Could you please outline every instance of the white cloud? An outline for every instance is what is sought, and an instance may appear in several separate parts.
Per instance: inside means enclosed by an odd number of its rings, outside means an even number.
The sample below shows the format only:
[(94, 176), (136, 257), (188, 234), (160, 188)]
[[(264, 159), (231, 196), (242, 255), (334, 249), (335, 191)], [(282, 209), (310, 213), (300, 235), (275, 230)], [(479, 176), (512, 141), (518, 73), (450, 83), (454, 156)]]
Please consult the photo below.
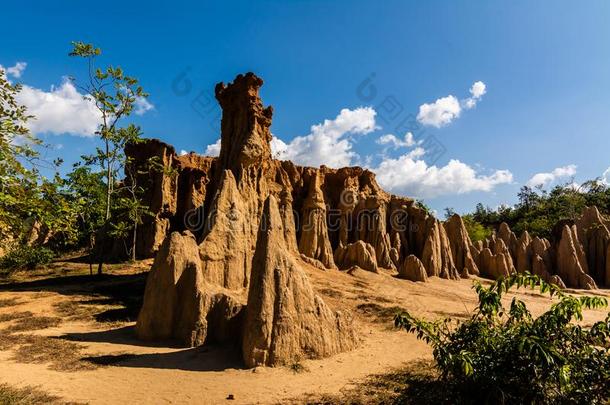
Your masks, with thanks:
[(272, 153), (272, 156), (277, 159), (281, 158), (286, 152), (287, 154), (288, 145), (280, 139), (274, 136), (273, 135), (270, 145)]
[(439, 128), (447, 125), (456, 119), (460, 117), (463, 109), (471, 109), (475, 107), (478, 102), (486, 92), (486, 85), (482, 81), (478, 81), (473, 84), (469, 90), (471, 96), (462, 100), (458, 100), (455, 96), (451, 95), (437, 99), (434, 103), (425, 103), (420, 105), (417, 119), (422, 125), (433, 126)]
[(570, 177), (575, 175), (577, 170), (577, 166), (573, 164), (557, 168), (550, 172), (544, 172), (538, 173), (531, 177), (526, 184), (530, 187), (540, 186), (538, 185), (546, 186), (561, 178)]
[(378, 182), (387, 190), (394, 193), (413, 196), (420, 198), (432, 198), (444, 195), (462, 194), (475, 191), (491, 191), (496, 185), (512, 183), (513, 179), (512, 173), (507, 170), (498, 170), (489, 175), (482, 175), (466, 164), (454, 159), (450, 160), (446, 166), (438, 167), (434, 165), (430, 166), (424, 161), (419, 159), (423, 153), (422, 148), (417, 148), (412, 151), (395, 159), (386, 159), (376, 167), (371, 169), (376, 173)]
[(18, 102), (26, 106), (28, 114), (34, 115), (36, 119), (31, 119), (28, 123), (30, 130), (35, 133), (69, 134), (83, 136), (94, 136), (96, 130), (101, 122), (101, 114), (97, 109), (92, 101), (84, 99), (70, 81), (65, 80), (60, 87), (54, 87), (48, 92), (25, 85), (17, 96)]
[(24, 62), (17, 62), (14, 66), (5, 68), (1, 64), (0, 66), (0, 70), (1, 70), (5, 71), (7, 76), (11, 76), (15, 78), (20, 78), (23, 72), (26, 68), (28, 63)]
[[(321, 165), (338, 168), (350, 165), (358, 156), (352, 149), (352, 144), (349, 134), (367, 134), (377, 129), (375, 122), (376, 111), (370, 107), (362, 107), (352, 110), (343, 108), (334, 120), (326, 120), (322, 123), (312, 126), (310, 134), (296, 137), (287, 143), (274, 136), (271, 142), (272, 155), (275, 159), (290, 160), (299, 165), (317, 167)], [(207, 146), (205, 155), (218, 156), (220, 152), (220, 139), (213, 144)]]
[(608, 167), (604, 172), (602, 175), (602, 177), (601, 181), (607, 185), (610, 185), (610, 167)]
[(204, 154), (208, 156), (212, 156), (215, 157), (219, 156), (221, 147), (221, 139), (219, 139), (213, 144), (211, 144), (207, 146)]
[(410, 159), (418, 159), (424, 156), (426, 152), (422, 147), (418, 147), (416, 148), (415, 148), (405, 155), (404, 156)]
[(461, 112), (460, 104), (457, 98), (451, 95), (438, 99), (433, 103), (429, 104), (425, 103), (420, 106), (417, 120), (422, 124), (439, 128), (448, 124), (460, 116)]
[(388, 134), (380, 136), (375, 143), (382, 145), (388, 145), (395, 149), (414, 146), (416, 142), (415, 141), (412, 132), (408, 132), (404, 135), (403, 139), (399, 139), (399, 138), (392, 134)]
[(154, 105), (148, 101), (145, 97), (136, 97), (134, 104), (135, 110), (134, 108), (134, 113), (137, 115), (142, 115), (146, 113), (146, 112), (154, 109)]
[(464, 109), (471, 109), (475, 107), (477, 103), (482, 97), (486, 92), (486, 84), (481, 81), (477, 81), (472, 85), (470, 89), (471, 97), (462, 100), (462, 105)]
[(310, 134), (297, 137), (286, 143), (278, 139), (275, 142), (275, 148), (274, 155), (280, 159), (290, 160), (299, 165), (316, 167), (323, 165), (336, 168), (350, 165), (358, 156), (352, 149), (351, 134), (367, 134), (377, 129), (375, 122), (376, 111), (370, 107), (362, 107), (352, 110), (343, 108), (334, 120), (325, 120), (322, 124), (312, 125)]
[[(59, 87), (52, 86), (49, 92), (23, 84), (21, 91), (17, 95), (17, 101), (27, 107), (27, 113), (35, 117), (28, 121), (28, 127), (32, 132), (40, 134), (66, 134), (89, 137), (94, 135), (102, 121), (102, 115), (91, 100), (85, 98), (70, 81), (65, 78)], [(134, 106), (134, 114), (141, 115), (155, 108), (145, 97), (137, 97)], [(28, 65), (24, 62), (18, 62), (13, 66), (6, 69), (0, 65), (0, 71), (15, 78), (19, 78)]]
[(480, 99), (486, 92), (486, 84), (481, 81), (476, 81), (471, 87), (470, 92), (473, 98), (478, 99)]
[(187, 155), (189, 153), (185, 150), (181, 150), (179, 154), (181, 156)]
[[(270, 144), (272, 155), (276, 159), (280, 157), (284, 153), (285, 153), (287, 148), (287, 144), (277, 137), (273, 136)], [(215, 143), (207, 146), (204, 155), (211, 156), (215, 157), (219, 156), (221, 147), (221, 139), (218, 139)], [(181, 155), (188, 153), (185, 150), (181, 151)]]

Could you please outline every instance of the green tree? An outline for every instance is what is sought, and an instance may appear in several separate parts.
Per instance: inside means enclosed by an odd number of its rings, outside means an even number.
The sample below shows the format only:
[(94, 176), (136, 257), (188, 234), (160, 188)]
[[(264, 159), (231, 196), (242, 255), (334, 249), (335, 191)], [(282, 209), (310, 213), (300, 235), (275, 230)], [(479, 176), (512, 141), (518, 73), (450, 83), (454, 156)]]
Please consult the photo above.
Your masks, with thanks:
[(431, 208), (427, 205), (423, 199), (418, 199), (415, 201), (415, 205), (419, 208), (425, 211), (425, 212), (429, 214), (432, 212)]
[(157, 170), (156, 159), (152, 158), (146, 161), (142, 167), (137, 167), (133, 160), (128, 158), (126, 162), (125, 169), (126, 178), (121, 188), (120, 196), (117, 201), (116, 212), (115, 218), (113, 218), (111, 235), (116, 238), (126, 240), (131, 236), (130, 248), (125, 247), (132, 261), (136, 261), (136, 254), (138, 226), (142, 224), (145, 216), (153, 214), (149, 211), (149, 207), (142, 202), (142, 198), (145, 192), (144, 187), (138, 182)]
[(103, 173), (93, 171), (91, 167), (78, 162), (73, 166), (73, 170), (66, 175), (66, 187), (68, 192), (71, 196), (73, 203), (77, 210), (79, 229), (80, 229), (78, 245), (87, 247), (91, 273), (92, 271), (93, 248), (95, 243), (96, 232), (102, 227), (105, 221), (105, 197), (106, 189), (103, 179)]
[(21, 236), (21, 232), (23, 228), (24, 215), (34, 206), (33, 199), (38, 177), (38, 173), (34, 164), (40, 158), (36, 147), (41, 145), (41, 141), (32, 135), (27, 127), (28, 120), (32, 118), (27, 112), (26, 107), (18, 104), (16, 97), (22, 87), (18, 84), (13, 84), (9, 82), (4, 71), (0, 69), (0, 241)]
[[(121, 126), (126, 118), (130, 116), (133, 111), (138, 100), (148, 96), (139, 84), (136, 78), (126, 75), (121, 68), (109, 66), (104, 69), (95, 66), (96, 58), (101, 55), (101, 50), (93, 45), (80, 42), (73, 42), (73, 48), (70, 56), (83, 58), (87, 61), (88, 73), (88, 80), (82, 85), (76, 84), (84, 92), (87, 99), (93, 102), (100, 113), (101, 123), (96, 133), (102, 142), (103, 146), (96, 149), (96, 153), (85, 158), (85, 164), (99, 166), (105, 174), (106, 191), (105, 196), (105, 222), (110, 221), (115, 188), (120, 170), (125, 164), (124, 147), (131, 142), (137, 142), (140, 138), (140, 129), (132, 124)], [(98, 275), (102, 273), (103, 258), (99, 257)]]
[[(475, 281), (479, 305), (470, 319), (463, 321), (444, 320), (428, 321), (416, 318), (407, 312), (396, 316), (395, 325), (412, 333), (432, 346), (436, 365), (446, 388), (454, 391), (457, 403), (530, 403), (534, 404), (571, 403), (604, 404), (610, 397), (610, 315), (587, 328), (581, 325), (584, 309), (607, 308), (607, 299), (600, 297), (572, 296), (526, 272), (499, 279), (488, 288)], [(524, 302), (514, 297), (509, 308), (505, 308), (503, 301), (511, 289), (521, 287), (538, 288), (541, 293), (557, 298), (548, 311), (535, 318), (529, 311)]]
[(472, 242), (476, 242), (480, 240), (484, 240), (490, 237), (492, 233), (492, 230), (478, 222), (474, 219), (472, 214), (467, 214), (462, 217), (462, 219), (467, 231)]
[(447, 220), (452, 217), (456, 213), (454, 209), (455, 208), (450, 207), (446, 207), (444, 210), (444, 215)]

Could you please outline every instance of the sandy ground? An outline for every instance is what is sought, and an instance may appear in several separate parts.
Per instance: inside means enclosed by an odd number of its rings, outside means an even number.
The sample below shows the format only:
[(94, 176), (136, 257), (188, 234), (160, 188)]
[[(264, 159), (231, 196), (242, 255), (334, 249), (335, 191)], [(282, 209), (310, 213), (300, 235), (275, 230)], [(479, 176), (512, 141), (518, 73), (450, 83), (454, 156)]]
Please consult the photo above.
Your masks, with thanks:
[[(37, 386), (42, 390), (68, 401), (96, 404), (162, 404), (283, 403), (300, 398), (309, 393), (337, 394), (373, 374), (385, 372), (421, 358), (431, 358), (431, 349), (408, 333), (393, 329), (391, 319), (398, 307), (429, 318), (448, 317), (464, 317), (477, 303), (471, 280), (450, 281), (434, 278), (428, 283), (415, 283), (395, 278), (389, 273), (375, 274), (359, 270), (350, 274), (305, 266), (316, 289), (333, 308), (352, 311), (361, 334), (362, 341), (359, 349), (326, 359), (301, 361), (304, 370), (297, 372), (292, 368), (270, 368), (244, 369), (234, 347), (211, 347), (192, 349), (175, 348), (169, 344), (153, 346), (135, 340), (132, 321), (137, 313), (137, 303), (128, 298), (140, 295), (149, 261), (134, 266), (113, 266), (103, 281), (71, 274), (88, 271), (84, 264), (57, 263), (51, 272), (62, 271), (67, 277), (48, 281), (49, 274), (41, 274), (40, 280), (0, 285), (0, 302), (13, 298), (17, 300), (13, 305), (0, 307), (0, 315), (29, 310), (36, 316), (57, 316), (63, 319), (59, 326), (29, 333), (57, 337), (82, 344), (82, 356), (104, 364), (91, 370), (77, 371), (56, 371), (48, 364), (24, 364), (13, 359), (15, 348), (0, 352), (0, 382), (18, 386)], [(518, 294), (535, 313), (544, 310), (550, 303), (549, 299), (529, 290)], [(79, 317), (60, 310), (62, 304), (74, 303), (85, 312)], [(584, 323), (591, 323), (606, 316), (604, 311), (587, 311)], [(607, 291), (597, 292), (608, 297)], [(118, 290), (107, 287), (118, 286)]]

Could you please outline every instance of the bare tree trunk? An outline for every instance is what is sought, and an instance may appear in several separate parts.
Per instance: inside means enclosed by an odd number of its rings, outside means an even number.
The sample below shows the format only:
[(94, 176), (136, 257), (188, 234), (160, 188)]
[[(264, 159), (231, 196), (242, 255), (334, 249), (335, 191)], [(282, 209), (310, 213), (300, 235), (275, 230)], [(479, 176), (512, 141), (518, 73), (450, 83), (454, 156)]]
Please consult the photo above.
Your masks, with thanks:
[[(106, 215), (105, 217), (107, 223), (110, 218), (110, 208), (112, 187), (111, 182), (112, 174), (110, 162), (109, 157), (109, 143), (108, 139), (105, 139), (106, 163), (107, 164), (106, 177), (107, 182), (106, 189)], [(100, 254), (97, 273), (100, 276), (103, 272), (103, 257), (100, 251)]]
[[(107, 157), (107, 163), (106, 178), (107, 182), (106, 189), (106, 220), (110, 220), (110, 207), (112, 186), (111, 185), (111, 179), (112, 175), (111, 171), (111, 167), (109, 159)], [(106, 138), (105, 145), (106, 153), (106, 157), (110, 156), (109, 155), (109, 143)]]
[(94, 242), (92, 236), (90, 236), (89, 239), (89, 250), (88, 248), (89, 264), (90, 274), (92, 277), (93, 273), (93, 252)]
[(131, 258), (131, 259), (134, 263), (136, 260), (136, 251), (137, 231), (137, 221), (138, 220), (134, 221), (134, 227), (132, 239)]

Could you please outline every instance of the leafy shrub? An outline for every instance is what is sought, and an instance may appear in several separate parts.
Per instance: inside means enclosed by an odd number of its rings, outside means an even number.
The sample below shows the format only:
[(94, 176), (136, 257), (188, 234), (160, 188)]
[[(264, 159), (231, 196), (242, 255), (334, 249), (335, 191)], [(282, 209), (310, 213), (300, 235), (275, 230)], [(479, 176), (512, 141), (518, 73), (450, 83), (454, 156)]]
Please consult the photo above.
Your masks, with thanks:
[[(395, 325), (412, 333), (432, 346), (434, 358), (441, 377), (460, 399), (462, 403), (586, 403), (590, 404), (604, 403), (610, 396), (610, 316), (588, 328), (579, 325), (574, 321), (581, 321), (583, 309), (607, 308), (607, 299), (599, 297), (576, 297), (565, 294), (558, 287), (546, 283), (537, 276), (526, 273), (499, 279), (487, 289), (476, 281), (474, 287), (478, 295), (479, 305), (472, 317), (464, 321), (441, 320), (437, 321), (427, 321), (415, 318), (406, 312), (395, 316)], [(541, 293), (559, 298), (547, 311), (535, 319), (522, 301), (514, 297), (507, 312), (501, 300), (512, 287), (539, 288)]]
[(464, 215), (462, 219), (470, 238), (472, 242), (476, 242), (480, 240), (484, 241), (484, 240), (492, 236), (492, 229), (485, 226), (473, 219), (472, 215)]
[(4, 256), (0, 258), (0, 269), (11, 271), (19, 269), (33, 269), (37, 266), (49, 263), (54, 258), (54, 254), (50, 249), (42, 247), (20, 246), (10, 251)]

